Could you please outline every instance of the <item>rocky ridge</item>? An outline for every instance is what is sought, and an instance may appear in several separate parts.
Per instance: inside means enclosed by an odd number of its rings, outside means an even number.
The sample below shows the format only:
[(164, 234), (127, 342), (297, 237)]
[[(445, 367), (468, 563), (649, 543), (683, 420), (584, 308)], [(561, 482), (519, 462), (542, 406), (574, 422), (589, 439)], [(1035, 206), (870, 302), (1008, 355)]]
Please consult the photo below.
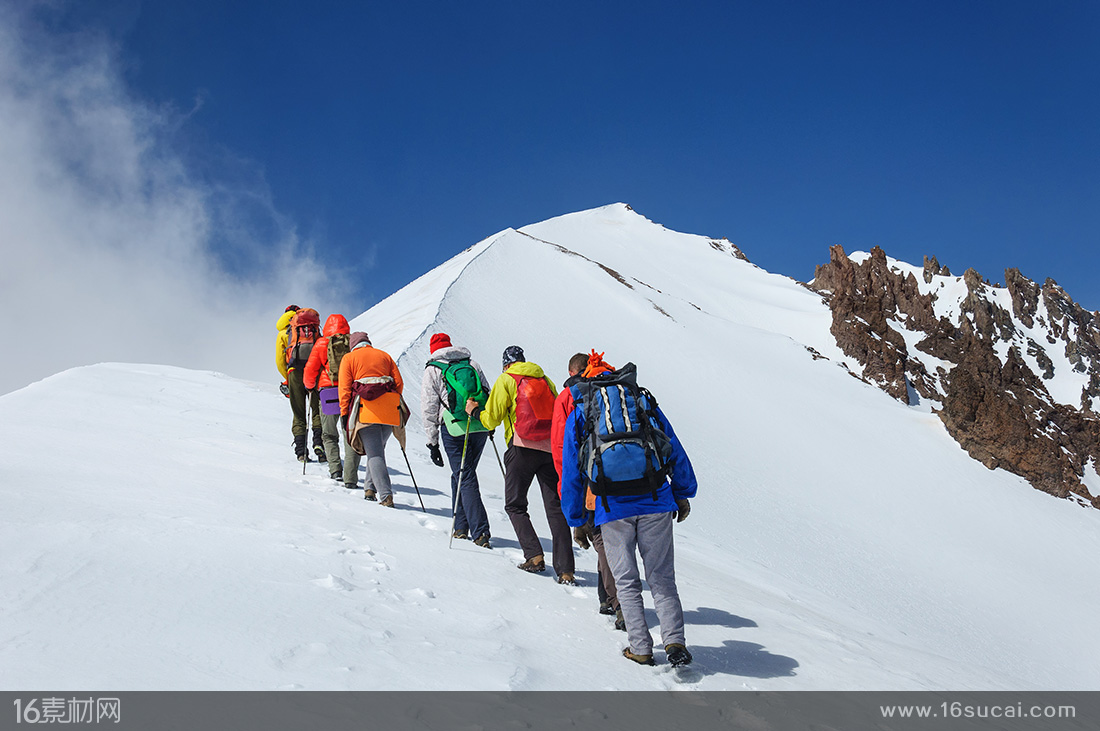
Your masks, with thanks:
[(991, 284), (972, 269), (957, 277), (935, 259), (926, 257), (922, 269), (888, 258), (881, 248), (849, 257), (839, 245), (831, 247), (829, 263), (818, 266), (810, 286), (824, 296), (833, 314), (831, 332), (841, 350), (863, 368), (858, 375), (905, 404), (930, 406), (961, 446), (990, 469), (1001, 468), (1024, 477), (1038, 489), (1063, 498), (1074, 497), (1100, 509), (1100, 495), (1092, 495), (1084, 483), (1087, 469), (1096, 472), (1100, 453), (1100, 313), (1085, 310), (1050, 278), (1040, 286), (1013, 268), (1005, 271), (1005, 285)]

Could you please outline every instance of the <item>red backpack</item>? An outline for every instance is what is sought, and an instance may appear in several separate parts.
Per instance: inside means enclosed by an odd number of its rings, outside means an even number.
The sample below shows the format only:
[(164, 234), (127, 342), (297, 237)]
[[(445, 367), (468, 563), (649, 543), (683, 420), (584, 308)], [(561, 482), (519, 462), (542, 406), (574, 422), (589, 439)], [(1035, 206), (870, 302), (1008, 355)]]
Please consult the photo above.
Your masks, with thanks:
[(308, 308), (298, 310), (292, 318), (287, 330), (287, 339), (286, 360), (288, 368), (304, 368), (314, 345), (320, 334), (320, 322), (319, 313), (313, 309)]
[(532, 377), (512, 373), (510, 374), (516, 381), (517, 387), (515, 433), (523, 440), (535, 442), (546, 440), (550, 438), (555, 397), (545, 379)]

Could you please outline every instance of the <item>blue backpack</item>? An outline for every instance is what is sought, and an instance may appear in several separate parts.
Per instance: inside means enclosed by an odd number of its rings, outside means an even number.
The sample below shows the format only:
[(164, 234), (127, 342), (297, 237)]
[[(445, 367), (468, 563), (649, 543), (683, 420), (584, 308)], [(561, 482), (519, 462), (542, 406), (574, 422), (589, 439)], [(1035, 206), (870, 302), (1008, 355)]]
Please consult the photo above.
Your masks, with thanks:
[(654, 500), (658, 499), (657, 494), (671, 468), (672, 445), (656, 415), (657, 402), (649, 391), (637, 385), (636, 365), (629, 363), (617, 371), (605, 373), (572, 386), (575, 408), (583, 411), (583, 424), (577, 432), (578, 467), (592, 493), (601, 498), (605, 510), (609, 509), (607, 496), (652, 494)]

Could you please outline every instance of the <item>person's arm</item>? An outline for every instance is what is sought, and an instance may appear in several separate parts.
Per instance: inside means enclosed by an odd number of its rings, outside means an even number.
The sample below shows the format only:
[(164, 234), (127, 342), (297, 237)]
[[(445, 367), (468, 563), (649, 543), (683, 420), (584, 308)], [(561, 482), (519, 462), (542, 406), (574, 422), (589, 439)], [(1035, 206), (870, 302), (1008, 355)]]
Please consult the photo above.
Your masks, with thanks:
[(327, 361), (327, 338), (322, 338), (317, 341), (311, 351), (303, 372), (303, 382), (307, 390), (314, 390), (318, 384), (318, 378), (322, 368), (327, 366), (327, 362), (322, 364), (322, 359)]
[(287, 337), (285, 332), (281, 332), (277, 338), (276, 366), (285, 382), (288, 377), (288, 370), (286, 358), (286, 349), (288, 344)]
[(338, 383), (340, 402), (341, 415), (347, 417), (350, 412), (352, 398), (351, 385), (352, 381), (351, 370), (351, 360), (350, 354), (344, 356), (340, 363)]
[(684, 448), (664, 414), (658, 406), (655, 413), (665, 433), (670, 439), (672, 448), (670, 478), (671, 486), (676, 500), (692, 498), (697, 494), (697, 480), (692, 466)]
[(585, 486), (583, 476), (578, 465), (578, 451), (576, 441), (577, 415), (581, 411), (575, 408), (566, 421), (563, 436), (562, 461), (562, 471), (559, 483), (562, 510), (567, 523), (571, 527), (580, 527), (588, 521), (588, 513), (585, 504)]
[(559, 498), (560, 496), (560, 479), (562, 475), (562, 451), (564, 440), (564, 434), (568, 417), (572, 411), (574, 406), (572, 395), (566, 390), (559, 394), (554, 403), (550, 440), (551, 452), (559, 479)]
[[(478, 416), (483, 426), (491, 431), (504, 422), (509, 415), (515, 401), (515, 380), (507, 374), (502, 374), (494, 384), (484, 408), (480, 412)], [(506, 431), (510, 430), (506, 425)]]
[(422, 419), (424, 429), (429, 441), (429, 445), (438, 444), (439, 432), (441, 397), (438, 387), (442, 380), (441, 375), (442, 371), (437, 366), (429, 365), (425, 368), (421, 391)]
[(400, 395), (403, 391), (403, 380), (396, 362), (387, 354), (390, 359), (391, 367), (391, 375), (394, 379), (396, 390)]

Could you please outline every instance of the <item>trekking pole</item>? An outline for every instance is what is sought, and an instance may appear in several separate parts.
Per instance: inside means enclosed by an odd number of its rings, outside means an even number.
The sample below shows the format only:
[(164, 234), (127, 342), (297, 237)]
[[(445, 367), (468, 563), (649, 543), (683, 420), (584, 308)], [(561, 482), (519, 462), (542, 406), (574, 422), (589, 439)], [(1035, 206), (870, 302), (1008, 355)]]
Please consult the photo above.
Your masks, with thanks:
[(457, 504), (460, 493), (468, 442), (470, 420), (468, 417), (465, 431), (462, 454), (460, 461), (460, 470), (458, 476), (458, 481), (455, 487), (452, 509), (452, 528), (448, 545), (449, 549), (452, 547), (455, 529), (457, 514)]
[(402, 445), (402, 453), (405, 459), (413, 484), (422, 508), (423, 512), (427, 512), (425, 507), (414, 476), (404, 447)]
[(502, 477), (506, 479), (506, 475), (504, 467), (500, 457), (499, 452), (495, 444), (495, 441), (492, 436), (492, 432), (490, 432), (490, 441), (493, 445), (494, 453), (495, 453), (502, 473)]

